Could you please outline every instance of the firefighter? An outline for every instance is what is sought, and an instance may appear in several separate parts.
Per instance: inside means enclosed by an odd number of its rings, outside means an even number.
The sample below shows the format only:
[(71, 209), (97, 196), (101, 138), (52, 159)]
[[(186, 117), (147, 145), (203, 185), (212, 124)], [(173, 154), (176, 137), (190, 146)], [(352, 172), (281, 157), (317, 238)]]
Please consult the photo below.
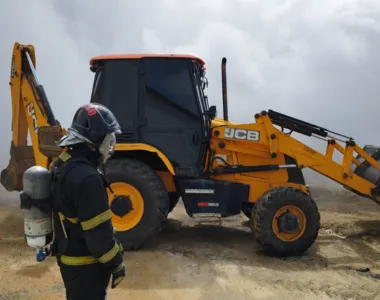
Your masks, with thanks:
[[(55, 162), (52, 169), (52, 186), (55, 239), (52, 249), (52, 255), (56, 256), (66, 291), (66, 296), (68, 300), (90, 299), (88, 300), (106, 299), (108, 285), (111, 280), (111, 288), (115, 288), (123, 279), (125, 275), (125, 267), (123, 261), (123, 250), (121, 245), (114, 236), (114, 229), (111, 222), (111, 212), (109, 207), (106, 188), (108, 184), (104, 173), (104, 164), (111, 155), (116, 141), (115, 134), (121, 133), (119, 124), (112, 112), (104, 106), (99, 104), (89, 104), (81, 107), (76, 111), (71, 125), (66, 134), (57, 144), (62, 148), (66, 148)], [(99, 170), (103, 170), (103, 174)]]

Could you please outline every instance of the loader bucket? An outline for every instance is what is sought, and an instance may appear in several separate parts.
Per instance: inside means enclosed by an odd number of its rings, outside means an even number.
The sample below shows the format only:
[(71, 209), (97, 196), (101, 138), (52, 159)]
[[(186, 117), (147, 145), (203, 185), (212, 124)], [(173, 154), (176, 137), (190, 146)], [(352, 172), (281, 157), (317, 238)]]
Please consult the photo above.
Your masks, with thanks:
[[(361, 163), (358, 167), (354, 164), (351, 165), (351, 170), (357, 175), (369, 181), (374, 184), (377, 184), (380, 177), (380, 172), (374, 167), (364, 160), (364, 158), (359, 155), (355, 158)], [(363, 149), (366, 152), (375, 160), (379, 162), (380, 162), (380, 147), (371, 145), (365, 145)]]
[(32, 146), (20, 146), (16, 147), (12, 141), (10, 152), (10, 159), (9, 164), (7, 168), (1, 171), (1, 183), (7, 191), (22, 191), (23, 187), (23, 175), (24, 171), (30, 167), (35, 165), (34, 153)]

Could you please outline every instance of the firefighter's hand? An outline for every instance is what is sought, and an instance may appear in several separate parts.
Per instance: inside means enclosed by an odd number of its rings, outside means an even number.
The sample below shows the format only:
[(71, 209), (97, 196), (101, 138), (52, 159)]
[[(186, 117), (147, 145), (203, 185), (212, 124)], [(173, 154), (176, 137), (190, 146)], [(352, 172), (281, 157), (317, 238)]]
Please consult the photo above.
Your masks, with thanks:
[(125, 275), (125, 267), (123, 263), (121, 263), (112, 273), (112, 283), (111, 288), (113, 289), (118, 285), (119, 285), (122, 280), (124, 279)]

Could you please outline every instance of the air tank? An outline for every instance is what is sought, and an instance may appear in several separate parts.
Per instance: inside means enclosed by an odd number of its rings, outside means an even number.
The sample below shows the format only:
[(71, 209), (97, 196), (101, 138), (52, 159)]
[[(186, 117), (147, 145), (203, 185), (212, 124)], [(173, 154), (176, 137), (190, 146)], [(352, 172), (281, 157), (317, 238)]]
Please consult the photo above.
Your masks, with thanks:
[[(26, 241), (29, 246), (36, 249), (39, 254), (37, 254), (37, 260), (43, 260), (45, 257), (38, 257), (44, 255), (42, 252), (43, 247), (47, 246), (53, 239), (52, 217), (51, 200), (51, 177), (49, 170), (41, 166), (33, 166), (25, 171), (23, 177), (23, 192), (25, 195), (20, 194), (21, 200), (21, 207), (24, 212), (24, 232)], [(29, 197), (25, 197), (26, 194)]]

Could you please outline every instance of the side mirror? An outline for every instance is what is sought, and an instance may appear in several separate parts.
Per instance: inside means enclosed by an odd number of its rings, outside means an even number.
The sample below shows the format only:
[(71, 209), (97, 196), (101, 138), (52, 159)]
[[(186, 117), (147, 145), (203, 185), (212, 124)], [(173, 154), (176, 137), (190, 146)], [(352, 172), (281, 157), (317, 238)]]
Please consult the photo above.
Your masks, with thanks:
[(207, 112), (206, 114), (212, 119), (214, 119), (215, 118), (217, 113), (216, 106), (214, 105), (215, 106), (211, 106)]

